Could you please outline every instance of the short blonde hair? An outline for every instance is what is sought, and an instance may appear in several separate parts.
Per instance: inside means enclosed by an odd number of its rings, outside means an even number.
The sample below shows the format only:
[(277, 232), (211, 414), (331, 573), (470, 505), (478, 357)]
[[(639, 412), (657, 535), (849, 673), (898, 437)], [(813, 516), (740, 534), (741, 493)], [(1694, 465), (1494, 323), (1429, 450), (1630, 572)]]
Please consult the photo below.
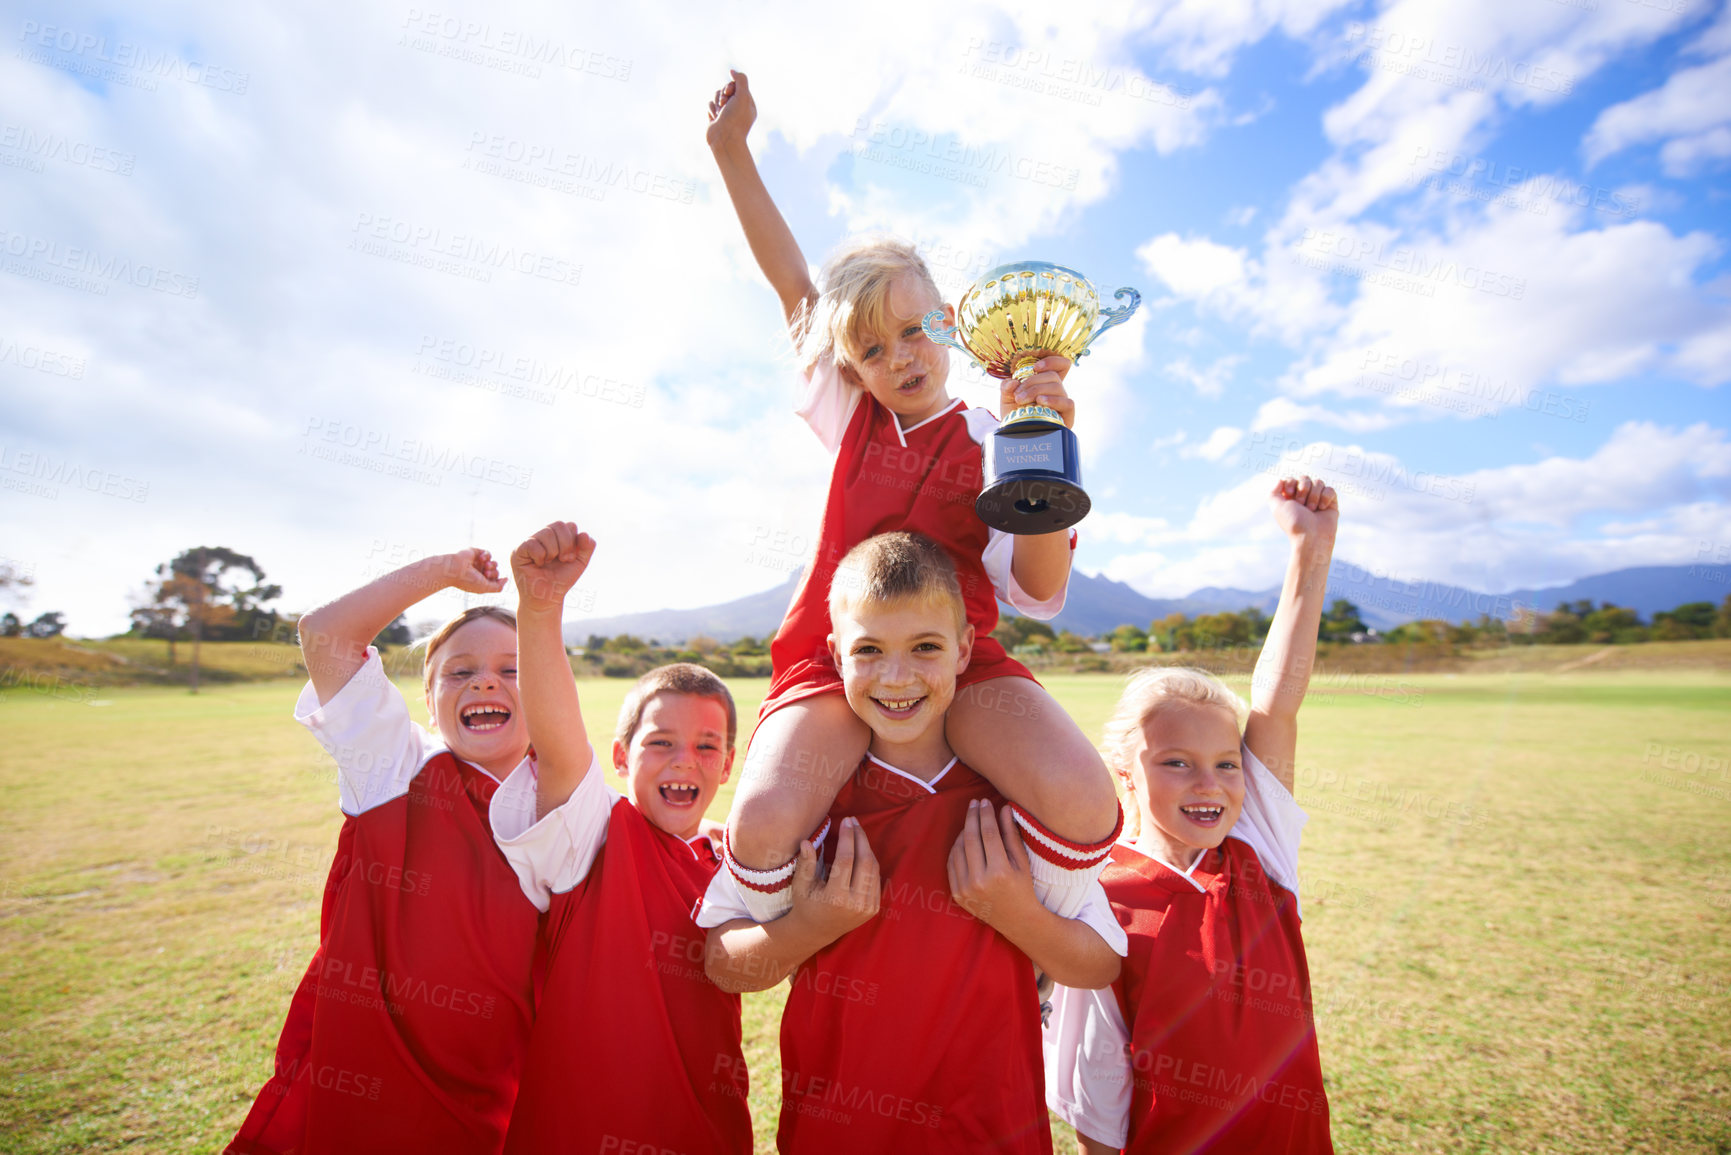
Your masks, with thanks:
[(460, 629), (471, 622), (484, 618), (498, 621), (509, 627), (515, 635), (518, 621), (510, 610), (494, 605), (473, 606), (446, 622), (424, 642), (423, 673), (423, 690), (430, 698), (436, 652)]
[(1190, 667), (1149, 667), (1138, 672), (1129, 679), (1112, 716), (1104, 726), (1100, 748), (1103, 759), (1111, 770), (1120, 777), (1127, 777), (1133, 768), (1133, 752), (1147, 720), (1164, 706), (1180, 703), (1221, 707), (1232, 713), (1241, 734), (1250, 709), (1243, 698), (1210, 673)]
[(885, 332), (887, 300), (892, 282), (903, 273), (912, 273), (940, 304), (943, 298), (926, 264), (913, 245), (892, 237), (874, 236), (855, 239), (833, 252), (820, 273), (820, 295), (815, 303), (794, 317), (800, 364), (808, 369), (828, 353), (839, 367), (858, 368), (861, 331)]
[(946, 607), (954, 614), (958, 635), (966, 625), (966, 607), (954, 561), (943, 547), (925, 535), (903, 531), (876, 535), (854, 546), (843, 558), (831, 580), (827, 603), (832, 621), (855, 606), (880, 604), (907, 599)]
[(650, 698), (658, 692), (680, 693), (712, 699), (723, 706), (727, 717), (726, 750), (731, 752), (735, 743), (737, 728), (737, 713), (733, 697), (721, 679), (710, 670), (692, 663), (674, 663), (654, 668), (639, 678), (628, 692), (620, 710), (614, 738), (620, 745), (628, 747), (641, 721), (644, 708)]

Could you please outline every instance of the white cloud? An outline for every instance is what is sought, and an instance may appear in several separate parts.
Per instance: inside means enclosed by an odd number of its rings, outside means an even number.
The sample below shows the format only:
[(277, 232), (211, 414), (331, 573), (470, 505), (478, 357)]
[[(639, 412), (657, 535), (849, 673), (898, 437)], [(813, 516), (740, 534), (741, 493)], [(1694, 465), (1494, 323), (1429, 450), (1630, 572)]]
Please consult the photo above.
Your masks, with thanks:
[[(1325, 390), (1365, 397), (1380, 395), (1389, 405), (1443, 412), (1437, 405), (1415, 401), (1408, 387), (1464, 394), (1474, 402), (1467, 415), (1518, 405), (1537, 386), (1602, 384), (1645, 372), (1662, 373), (1713, 386), (1731, 378), (1731, 358), (1720, 357), (1731, 322), (1731, 307), (1695, 284), (1720, 251), (1720, 242), (1703, 231), (1677, 235), (1652, 220), (1580, 229), (1587, 210), (1561, 208), (1538, 216), (1516, 206), (1492, 205), (1481, 217), (1461, 216), (1439, 233), (1392, 240), (1385, 229), (1365, 228), (1318, 234), (1312, 249), (1358, 273), (1358, 291), (1343, 323), (1317, 340), (1316, 365), (1297, 374), (1296, 393), (1309, 396)], [(1417, 380), (1387, 370), (1390, 364), (1416, 367)]]
[(1665, 172), (1672, 177), (1687, 177), (1710, 163), (1731, 157), (1731, 53), (1707, 64), (1673, 73), (1663, 86), (1601, 111), (1584, 141), (1584, 151), (1590, 165), (1627, 148), (1662, 140), (1661, 158)]
[(1145, 545), (1154, 545), (1173, 538), (1174, 534), (1169, 522), (1163, 518), (1139, 516), (1117, 511), (1092, 512), (1087, 520), (1087, 538), (1092, 541)]
[(1324, 128), (1337, 153), (1301, 183), (1271, 241), (1285, 240), (1307, 228), (1334, 226), (1411, 185), (1413, 157), (1423, 148), (1434, 154), (1470, 153), (1483, 143), (1503, 110), (1553, 106), (1573, 97), (1599, 68), (1618, 55), (1662, 37), (1686, 20), (1686, 6), (1510, 4), (1497, 0), (1394, 0), (1369, 20), (1352, 20), (1327, 58), (1332, 65), (1349, 65), (1364, 72), (1364, 85), (1324, 116)]
[(1223, 426), (1215, 429), (1205, 441), (1181, 451), (1181, 456), (1189, 458), (1198, 458), (1209, 461), (1218, 461), (1243, 438), (1244, 430), (1229, 426)]
[(1204, 367), (1195, 367), (1188, 358), (1180, 358), (1167, 364), (1164, 371), (1170, 376), (1190, 384), (1200, 396), (1211, 398), (1221, 397), (1238, 365), (1242, 364), (1247, 358), (1241, 354), (1230, 354), (1222, 357)]
[(1259, 409), (1251, 425), (1251, 430), (1258, 431), (1294, 426), (1306, 423), (1321, 424), (1357, 433), (1377, 431), (1399, 423), (1400, 419), (1392, 414), (1337, 410), (1319, 405), (1302, 405), (1286, 397), (1275, 397), (1264, 403)]
[(1248, 256), (1245, 250), (1197, 238), (1184, 238), (1168, 232), (1154, 237), (1136, 250), (1144, 267), (1177, 295), (1223, 317), (1249, 322), (1255, 332), (1270, 332), (1293, 344), (1315, 329), (1335, 323), (1340, 314), (1320, 276), (1291, 261), (1262, 263)]
[[(1285, 555), (1266, 508), (1274, 477), (1306, 473), (1323, 479), (1340, 493), (1342, 516), (1336, 558), (1490, 592), (1555, 582), (1632, 565), (1686, 564), (1698, 559), (1704, 544), (1731, 540), (1731, 443), (1724, 430), (1700, 423), (1681, 429), (1628, 421), (1586, 458), (1561, 457), (1452, 475), (1410, 465), (1394, 455), (1353, 445), (1252, 433), (1243, 443), (1237, 464), (1251, 471), (1244, 480), (1201, 499), (1186, 526), (1149, 541), (1160, 553), (1123, 553), (1102, 570), (1151, 596), (1176, 596), (1207, 584), (1263, 589), (1278, 582)], [(1634, 522), (1600, 520), (1616, 513), (1638, 514)]]
[(1214, 0), (1179, 0), (1150, 9), (1158, 14), (1144, 38), (1161, 46), (1166, 57), (1177, 67), (1199, 75), (1223, 75), (1234, 54), (1245, 45), (1256, 42), (1276, 30), (1291, 38), (1306, 37), (1331, 14), (1349, 6), (1349, 0), (1236, 0), (1230, 4)]
[(1150, 240), (1136, 251), (1144, 267), (1180, 296), (1193, 299), (1204, 299), (1241, 288), (1247, 278), (1247, 264), (1244, 251), (1205, 240), (1179, 238), (1174, 234), (1163, 234)]

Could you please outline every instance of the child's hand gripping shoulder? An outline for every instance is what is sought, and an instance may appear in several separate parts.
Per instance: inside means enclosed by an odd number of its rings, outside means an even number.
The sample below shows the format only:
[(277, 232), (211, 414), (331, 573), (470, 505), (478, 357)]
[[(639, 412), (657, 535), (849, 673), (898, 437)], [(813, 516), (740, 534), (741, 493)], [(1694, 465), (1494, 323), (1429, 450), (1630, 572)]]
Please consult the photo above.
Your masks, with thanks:
[(837, 851), (826, 878), (820, 870), (816, 851), (811, 842), (802, 842), (792, 883), (793, 906), (786, 916), (764, 924), (738, 919), (709, 930), (705, 971), (721, 989), (735, 993), (768, 989), (796, 970), (806, 959), (878, 914), (881, 892), (880, 867), (856, 818), (844, 818), (836, 825)]
[(1120, 958), (1097, 932), (1079, 920), (1064, 918), (1044, 908), (1035, 895), (1028, 853), (1009, 805), (994, 813), (991, 802), (980, 798), (972, 802), (946, 866), (952, 895), (958, 905), (1008, 939), (1055, 981), (1076, 989), (1094, 989), (1110, 985), (1119, 974)]
[(1251, 712), (1245, 728), (1244, 743), (1290, 792), (1294, 788), (1297, 720), (1313, 665), (1339, 517), (1337, 493), (1320, 480), (1304, 476), (1279, 480), (1268, 497), (1273, 517), (1290, 542), (1290, 553), (1278, 607), (1253, 674)]
[(519, 594), (518, 627), (520, 698), (537, 767), (537, 819), (566, 802), (591, 764), (590, 751), (573, 677), (560, 632), (564, 598), (586, 570), (596, 544), (572, 522), (554, 522), (518, 546), (511, 556), (512, 575)]

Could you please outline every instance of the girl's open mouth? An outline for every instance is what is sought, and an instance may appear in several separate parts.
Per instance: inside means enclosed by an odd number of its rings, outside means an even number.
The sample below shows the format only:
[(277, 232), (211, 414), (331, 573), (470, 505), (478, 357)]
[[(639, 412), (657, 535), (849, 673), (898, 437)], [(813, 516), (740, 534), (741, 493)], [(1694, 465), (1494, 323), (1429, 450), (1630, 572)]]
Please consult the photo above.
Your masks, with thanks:
[(1224, 817), (1225, 806), (1215, 804), (1179, 806), (1180, 812), (1193, 823), (1206, 828), (1211, 828), (1218, 825)]
[(501, 705), (490, 703), (477, 703), (461, 709), (459, 720), (462, 726), (467, 730), (474, 733), (484, 733), (496, 731), (503, 728), (509, 721), (512, 716), (511, 710)]

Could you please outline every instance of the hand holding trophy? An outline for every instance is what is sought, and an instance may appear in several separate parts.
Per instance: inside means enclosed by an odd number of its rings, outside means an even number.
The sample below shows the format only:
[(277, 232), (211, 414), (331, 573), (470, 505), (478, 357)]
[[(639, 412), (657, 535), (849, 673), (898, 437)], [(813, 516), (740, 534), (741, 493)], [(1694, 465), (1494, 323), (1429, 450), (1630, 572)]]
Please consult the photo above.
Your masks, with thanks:
[[(1093, 284), (1074, 270), (1047, 262), (1026, 261), (996, 267), (964, 292), (956, 309), (957, 324), (947, 327), (942, 309), (925, 315), (921, 325), (929, 340), (966, 352), (983, 371), (996, 378), (1026, 379), (1039, 357), (1050, 352), (1078, 361), (1105, 330), (1126, 320), (1140, 304), (1136, 288), (1119, 288), (1113, 296), (1130, 300), (1117, 308), (1103, 308)], [(1086, 516), (1092, 503), (1081, 487), (1077, 438), (1054, 409), (1039, 405), (1025, 405), (1007, 414), (984, 450), (985, 486), (976, 503), (976, 512), (987, 525), (1012, 534), (1042, 534), (1067, 529)]]

